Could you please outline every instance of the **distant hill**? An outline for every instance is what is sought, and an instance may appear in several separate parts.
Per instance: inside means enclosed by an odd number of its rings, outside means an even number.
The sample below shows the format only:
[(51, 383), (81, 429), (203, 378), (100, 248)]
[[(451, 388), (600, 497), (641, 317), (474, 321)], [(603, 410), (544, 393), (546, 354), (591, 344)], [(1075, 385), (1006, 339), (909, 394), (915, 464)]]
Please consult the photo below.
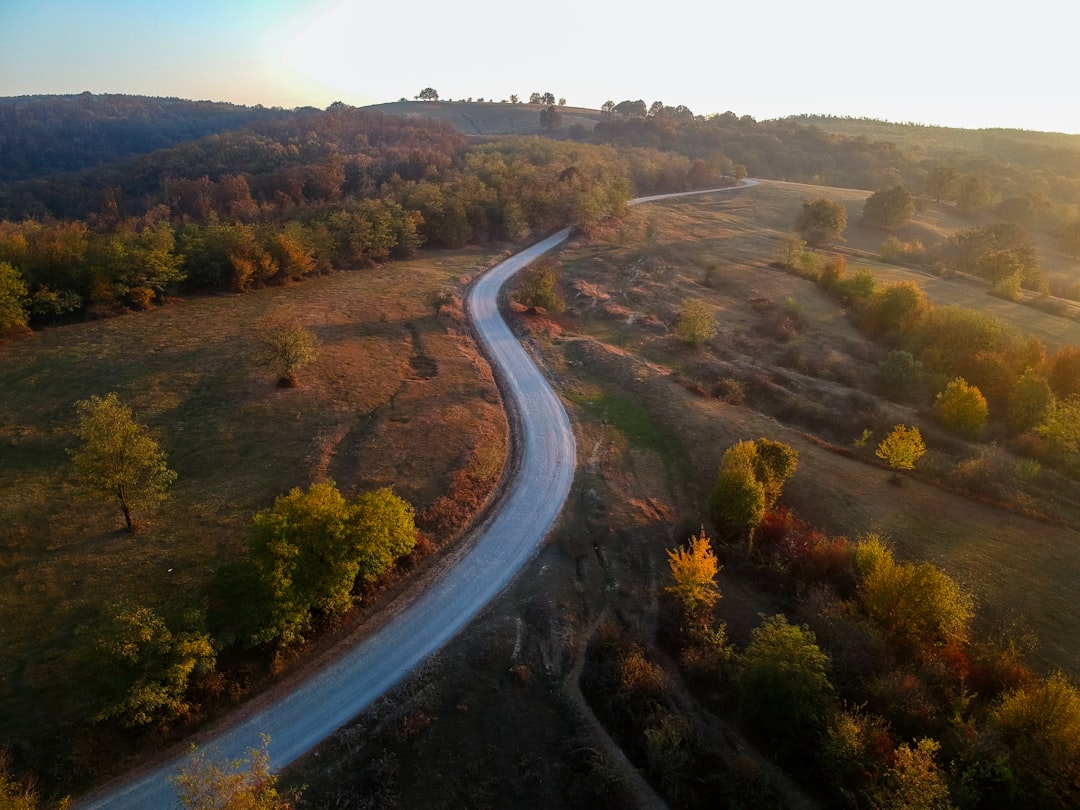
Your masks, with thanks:
[(95, 95), (88, 92), (76, 95), (23, 96), (0, 98), (0, 184), (84, 169), (240, 128), (257, 121), (281, 120), (293, 111), (236, 105), (228, 103), (112, 94)]
[[(464, 134), (476, 136), (524, 135), (551, 134), (540, 127), (539, 113), (546, 105), (521, 103), (424, 101), (401, 101), (367, 106), (363, 108), (395, 115), (434, 118), (450, 124)], [(603, 117), (599, 110), (563, 106), (556, 108), (562, 119), (560, 130), (564, 132), (572, 126), (579, 125), (590, 131)]]

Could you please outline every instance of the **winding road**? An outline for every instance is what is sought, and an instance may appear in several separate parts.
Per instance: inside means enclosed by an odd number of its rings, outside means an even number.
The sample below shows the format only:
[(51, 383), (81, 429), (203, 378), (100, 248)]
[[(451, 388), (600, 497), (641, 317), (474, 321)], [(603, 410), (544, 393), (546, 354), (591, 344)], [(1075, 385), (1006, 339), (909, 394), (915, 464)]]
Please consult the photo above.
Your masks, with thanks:
[[(296, 760), (357, 715), (453, 637), (502, 590), (531, 557), (558, 517), (574, 477), (576, 458), (575, 441), (568, 417), (559, 399), (498, 312), (499, 290), (515, 273), (568, 238), (571, 229), (565, 229), (495, 266), (471, 287), (466, 304), (478, 338), (495, 371), (513, 424), (516, 441), (515, 467), (503, 497), (455, 564), (442, 570), (412, 603), (394, 613), (377, 631), (281, 699), (231, 722), (208, 743), (215, 759), (237, 760), (261, 745), (261, 735), (269, 735), (270, 767), (277, 771)], [(117, 786), (106, 787), (76, 803), (79, 809), (140, 810), (176, 807), (177, 794), (169, 779), (188, 760), (185, 753)], [(728, 191), (757, 183), (746, 179), (739, 187), (693, 192), (699, 194)], [(635, 199), (633, 204), (686, 194), (667, 194)]]

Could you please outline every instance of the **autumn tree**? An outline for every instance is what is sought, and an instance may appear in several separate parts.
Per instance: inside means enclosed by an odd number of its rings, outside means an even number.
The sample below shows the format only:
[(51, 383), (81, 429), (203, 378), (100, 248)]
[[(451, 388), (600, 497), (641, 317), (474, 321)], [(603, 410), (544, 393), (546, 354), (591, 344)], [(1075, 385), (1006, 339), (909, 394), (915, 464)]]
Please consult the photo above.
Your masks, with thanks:
[(795, 471), (797, 464), (797, 452), (785, 444), (762, 438), (758, 441), (743, 441), (729, 447), (722, 458), (716, 485), (709, 497), (710, 515), (719, 528), (732, 534), (746, 536), (752, 549), (754, 531), (766, 512), (774, 506), (781, 493), (783, 484)]
[(946, 427), (962, 433), (977, 434), (986, 426), (988, 415), (988, 408), (985, 397), (977, 387), (969, 384), (962, 377), (957, 377), (947, 384), (946, 388), (937, 394), (933, 407), (935, 415)]
[[(37, 789), (32, 778), (21, 781), (12, 775), (10, 752), (5, 748), (0, 748), (0, 810), (37, 810), (43, 806)], [(68, 810), (70, 803), (69, 798), (64, 798), (57, 803), (48, 805), (56, 810)]]
[(130, 727), (144, 726), (157, 722), (170, 722), (186, 713), (190, 706), (189, 689), (196, 681), (215, 670), (216, 651), (210, 636), (199, 628), (202, 619), (196, 615), (185, 617), (182, 630), (173, 630), (160, 614), (148, 607), (120, 601), (107, 607), (97, 626), (83, 629), (82, 636), (88, 647), (82, 654), (99, 707), (94, 715), (95, 720), (116, 719)]
[(1019, 686), (1003, 695), (991, 710), (989, 725), (1005, 745), (1012, 767), (1019, 772), (1029, 797), (1046, 802), (1045, 806), (1072, 806), (1077, 797), (1080, 774), (1080, 691), (1063, 673), (1055, 672), (1046, 678)]
[(296, 373), (305, 365), (316, 357), (316, 344), (314, 336), (301, 322), (296, 316), (286, 312), (275, 312), (264, 317), (256, 324), (255, 335), (260, 351), (260, 359), (278, 375), (278, 386), (284, 388), (292, 388), (298, 385)]
[(331, 618), (345, 612), (353, 603), (353, 589), (358, 583), (375, 581), (416, 544), (413, 507), (385, 488), (363, 494), (350, 504), (332, 482), (313, 484), (306, 492), (298, 488), (276, 499), (273, 507), (256, 514), (247, 535), (248, 551), (262, 591), (260, 628), (253, 633), (252, 641), (286, 646), (303, 640), (315, 614)]
[(914, 426), (910, 428), (904, 425), (896, 425), (891, 433), (877, 446), (876, 455), (887, 463), (895, 472), (913, 469), (917, 461), (924, 455), (926, 448), (918, 428)]
[(1047, 361), (1047, 380), (1055, 395), (1061, 400), (1080, 393), (1080, 347), (1070, 344), (1065, 344)]
[(887, 189), (878, 191), (868, 197), (864, 204), (862, 220), (865, 225), (890, 230), (901, 228), (909, 224), (915, 213), (915, 204), (913, 195), (903, 185), (897, 185)]
[(299, 791), (278, 792), (278, 776), (271, 772), (268, 750), (269, 737), (263, 734), (261, 747), (249, 749), (247, 757), (229, 762), (213, 759), (205, 749), (194, 748), (188, 763), (169, 779), (177, 789), (179, 805), (186, 810), (291, 810), (299, 796)]
[(26, 285), (21, 275), (16, 268), (7, 262), (0, 261), (0, 338), (11, 334), (15, 334), (27, 331), (29, 319), (28, 312), (29, 297)]
[(565, 310), (565, 302), (558, 290), (559, 272), (557, 263), (551, 258), (543, 257), (534, 262), (521, 274), (519, 283), (514, 295), (514, 299), (534, 312), (541, 308), (549, 313), (556, 314)]
[(941, 747), (939, 743), (929, 738), (921, 738), (912, 746), (903, 742), (893, 751), (892, 762), (885, 772), (880, 785), (871, 794), (871, 806), (879, 810), (955, 810), (955, 805), (951, 802), (948, 782), (936, 759)]
[(114, 392), (102, 398), (96, 396), (75, 403), (79, 419), (75, 432), (82, 444), (72, 452), (72, 459), (77, 472), (85, 486), (117, 501), (129, 532), (136, 531), (132, 512), (159, 502), (177, 475), (167, 467), (165, 454), (150, 436), (146, 427), (135, 423), (130, 408), (122, 404)]
[(706, 617), (720, 595), (716, 582), (716, 576), (720, 569), (709, 539), (702, 528), (699, 535), (692, 537), (689, 548), (669, 549), (667, 553), (673, 584), (666, 587), (666, 591), (675, 595), (680, 601), (687, 615), (694, 617)]
[(680, 341), (695, 348), (700, 347), (715, 337), (717, 330), (716, 318), (711, 308), (703, 301), (699, 299), (689, 299), (684, 302), (676, 321), (675, 328), (675, 333)]
[(804, 238), (810, 246), (819, 247), (830, 241), (842, 241), (842, 234), (847, 225), (847, 213), (843, 204), (826, 198), (820, 198), (813, 200), (808, 200), (803, 202), (801, 211), (795, 221), (794, 230)]
[(901, 652), (913, 657), (928, 648), (966, 639), (974, 612), (972, 598), (956, 581), (930, 563), (918, 564), (897, 562), (883, 540), (877, 535), (870, 535), (857, 543), (855, 557), (859, 580), (858, 593), (859, 601), (868, 617), (878, 625)]

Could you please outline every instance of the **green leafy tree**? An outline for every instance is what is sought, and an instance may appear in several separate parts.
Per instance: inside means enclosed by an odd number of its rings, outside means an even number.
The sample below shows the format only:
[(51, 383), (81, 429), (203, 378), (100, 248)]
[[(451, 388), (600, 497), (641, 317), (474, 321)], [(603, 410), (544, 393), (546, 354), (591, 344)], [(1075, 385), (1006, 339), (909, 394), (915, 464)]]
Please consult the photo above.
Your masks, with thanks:
[(932, 168), (927, 175), (924, 186), (926, 194), (936, 201), (945, 200), (954, 200), (956, 196), (959, 173), (952, 167), (939, 165)]
[(915, 214), (915, 204), (913, 195), (903, 185), (897, 185), (887, 189), (876, 192), (865, 200), (862, 218), (863, 223), (869, 226), (891, 230), (902, 228), (910, 223)]
[(311, 625), (313, 614), (331, 617), (341, 614), (353, 604), (353, 590), (358, 581), (374, 581), (400, 557), (410, 552), (415, 544), (414, 512), (411, 506), (385, 488), (364, 494), (350, 505), (332, 482), (311, 485), (307, 492), (298, 488), (276, 499), (273, 508), (255, 515), (246, 540), (262, 593), (262, 621), (251, 639), (258, 644), (272, 642), (282, 647), (301, 641)]
[(695, 348), (699, 348), (715, 337), (717, 330), (716, 318), (711, 308), (703, 301), (699, 299), (689, 299), (684, 302), (675, 324), (675, 333), (679, 340)]
[(796, 471), (798, 454), (794, 449), (782, 443), (763, 438), (757, 441), (743, 441), (729, 447), (722, 458), (716, 485), (709, 497), (710, 514), (715, 523), (724, 531), (737, 536), (746, 536), (752, 549), (754, 531), (766, 512), (773, 507), (781, 495), (783, 484)]
[(439, 94), (436, 89), (430, 87), (426, 87), (420, 91), (418, 98), (423, 101), (435, 101), (439, 100)]
[(709, 539), (702, 528), (699, 535), (692, 537), (689, 548), (670, 549), (667, 553), (673, 584), (666, 587), (666, 591), (673, 594), (680, 600), (686, 613), (692, 617), (706, 617), (720, 595), (715, 579), (720, 569)]
[(277, 776), (271, 772), (268, 750), (269, 737), (263, 734), (261, 747), (250, 749), (247, 757), (231, 762), (224, 762), (210, 758), (206, 750), (194, 748), (189, 762), (169, 779), (177, 789), (179, 804), (185, 810), (291, 810), (299, 798), (299, 791), (279, 792)]
[[(174, 632), (162, 617), (150, 608), (118, 602), (108, 608), (100, 625), (88, 632), (93, 649), (87, 653), (92, 675), (96, 680), (102, 707), (94, 716), (95, 720), (118, 719), (125, 725), (133, 727), (172, 721), (186, 713), (190, 707), (188, 692), (195, 681), (213, 671), (216, 663), (216, 650), (208, 634), (196, 629)], [(199, 623), (197, 617), (188, 617), (187, 625), (194, 627)]]
[(301, 322), (296, 316), (286, 312), (276, 312), (265, 316), (256, 324), (255, 333), (259, 347), (261, 360), (278, 375), (278, 387), (293, 388), (298, 385), (297, 372), (316, 357), (316, 342), (314, 336)]
[(13, 334), (27, 331), (28, 325), (28, 307), (29, 301), (27, 287), (17, 269), (9, 263), (0, 261), (0, 339), (7, 334)]
[(921, 362), (916, 359), (911, 353), (903, 350), (892, 350), (877, 366), (877, 379), (883, 390), (891, 397), (898, 399), (904, 399), (912, 396), (922, 383), (925, 377), (925, 373)]
[(813, 200), (808, 200), (803, 202), (801, 211), (795, 221), (794, 230), (804, 238), (810, 246), (819, 247), (828, 242), (842, 241), (842, 234), (847, 225), (847, 213), (843, 204), (826, 198), (820, 198)]
[(988, 415), (988, 408), (985, 397), (977, 387), (969, 384), (962, 377), (957, 377), (947, 384), (946, 388), (937, 394), (933, 407), (935, 415), (947, 428), (972, 435), (979, 433), (986, 426)]
[(970, 175), (959, 175), (954, 190), (954, 198), (959, 210), (967, 213), (971, 213), (987, 207), (993, 198), (989, 183), (983, 178)]
[(1080, 395), (1075, 395), (1062, 399), (1058, 399), (1052, 402), (1042, 424), (1034, 431), (1045, 441), (1047, 452), (1051, 459), (1067, 467), (1076, 469), (1080, 455)]
[(1007, 402), (1009, 427), (1013, 433), (1023, 433), (1034, 429), (1044, 422), (1054, 400), (1053, 391), (1045, 378), (1032, 369), (1027, 369), (1009, 393)]
[(540, 124), (541, 128), (549, 131), (557, 129), (562, 126), (562, 116), (553, 104), (550, 105), (540, 110), (539, 115)]
[(876, 292), (871, 307), (872, 328), (878, 333), (892, 339), (902, 336), (909, 332), (919, 323), (921, 318), (930, 310), (931, 306), (925, 292), (918, 284), (912, 281), (902, 281), (882, 285)]
[(833, 691), (828, 675), (829, 658), (818, 646), (814, 634), (808, 628), (789, 624), (784, 615), (776, 615), (766, 619), (752, 631), (749, 645), (739, 657), (736, 679), (739, 695), (739, 715), (745, 727), (761, 739), (769, 750), (783, 759), (789, 759), (811, 749), (824, 730)]
[(72, 452), (73, 465), (85, 486), (117, 501), (129, 532), (136, 531), (132, 512), (161, 501), (177, 474), (167, 467), (165, 455), (148, 433), (147, 428), (136, 423), (129, 408), (122, 404), (114, 392), (102, 398), (96, 396), (75, 403), (79, 419), (75, 432), (82, 444)]
[(918, 428), (914, 426), (910, 428), (904, 425), (895, 425), (893, 431), (877, 446), (876, 455), (887, 463), (894, 471), (907, 470), (913, 469), (917, 461), (925, 454), (926, 448)]
[(558, 265), (552, 258), (541, 258), (532, 264), (522, 275), (514, 297), (517, 301), (535, 312), (539, 309), (555, 314), (565, 311), (565, 302), (558, 290), (559, 276)]

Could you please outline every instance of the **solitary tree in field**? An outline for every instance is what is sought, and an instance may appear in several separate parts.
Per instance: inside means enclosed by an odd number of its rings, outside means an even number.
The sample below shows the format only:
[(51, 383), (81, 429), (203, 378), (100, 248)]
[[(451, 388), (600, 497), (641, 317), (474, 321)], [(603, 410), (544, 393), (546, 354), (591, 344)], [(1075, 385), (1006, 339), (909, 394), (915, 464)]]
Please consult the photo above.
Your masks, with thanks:
[(439, 99), (439, 94), (433, 87), (426, 87), (419, 93), (418, 98), (424, 101), (435, 101)]
[(922, 456), (926, 450), (921, 434), (917, 427), (908, 428), (904, 425), (896, 425), (891, 433), (877, 446), (876, 455), (887, 463), (894, 471), (907, 470), (913, 469), (915, 464)]
[(565, 302), (558, 290), (559, 272), (557, 263), (551, 258), (540, 258), (520, 276), (521, 280), (514, 294), (514, 299), (534, 312), (542, 308), (548, 313), (556, 314), (565, 311)]
[(915, 205), (913, 196), (903, 185), (897, 185), (891, 188), (875, 192), (865, 201), (862, 218), (864, 225), (890, 230), (900, 228), (910, 223), (915, 213)]
[(708, 538), (702, 528), (699, 536), (692, 537), (689, 548), (677, 548), (667, 552), (673, 584), (667, 587), (666, 591), (673, 594), (679, 599), (688, 615), (694, 617), (706, 615), (720, 596), (715, 580), (720, 568)]
[(845, 207), (841, 203), (825, 198), (814, 199), (803, 202), (802, 209), (795, 222), (794, 229), (800, 235), (813, 247), (819, 247), (828, 241), (842, 241), (842, 234), (847, 225), (847, 215)]
[(177, 475), (167, 467), (165, 455), (144, 427), (134, 421), (130, 408), (122, 404), (114, 392), (102, 398), (96, 396), (75, 403), (80, 418), (76, 433), (83, 443), (72, 454), (74, 465), (86, 486), (116, 500), (123, 514), (128, 531), (135, 531), (132, 512), (161, 500)]
[(260, 347), (262, 359), (277, 373), (279, 387), (292, 388), (298, 385), (296, 374), (300, 368), (315, 358), (316, 346), (314, 337), (295, 316), (285, 313), (273, 313), (260, 320), (256, 326), (256, 337)]
[(705, 302), (698, 299), (692, 299), (684, 302), (683, 307), (678, 316), (675, 326), (675, 333), (679, 340), (697, 349), (715, 337), (717, 330), (716, 319), (711, 309)]

